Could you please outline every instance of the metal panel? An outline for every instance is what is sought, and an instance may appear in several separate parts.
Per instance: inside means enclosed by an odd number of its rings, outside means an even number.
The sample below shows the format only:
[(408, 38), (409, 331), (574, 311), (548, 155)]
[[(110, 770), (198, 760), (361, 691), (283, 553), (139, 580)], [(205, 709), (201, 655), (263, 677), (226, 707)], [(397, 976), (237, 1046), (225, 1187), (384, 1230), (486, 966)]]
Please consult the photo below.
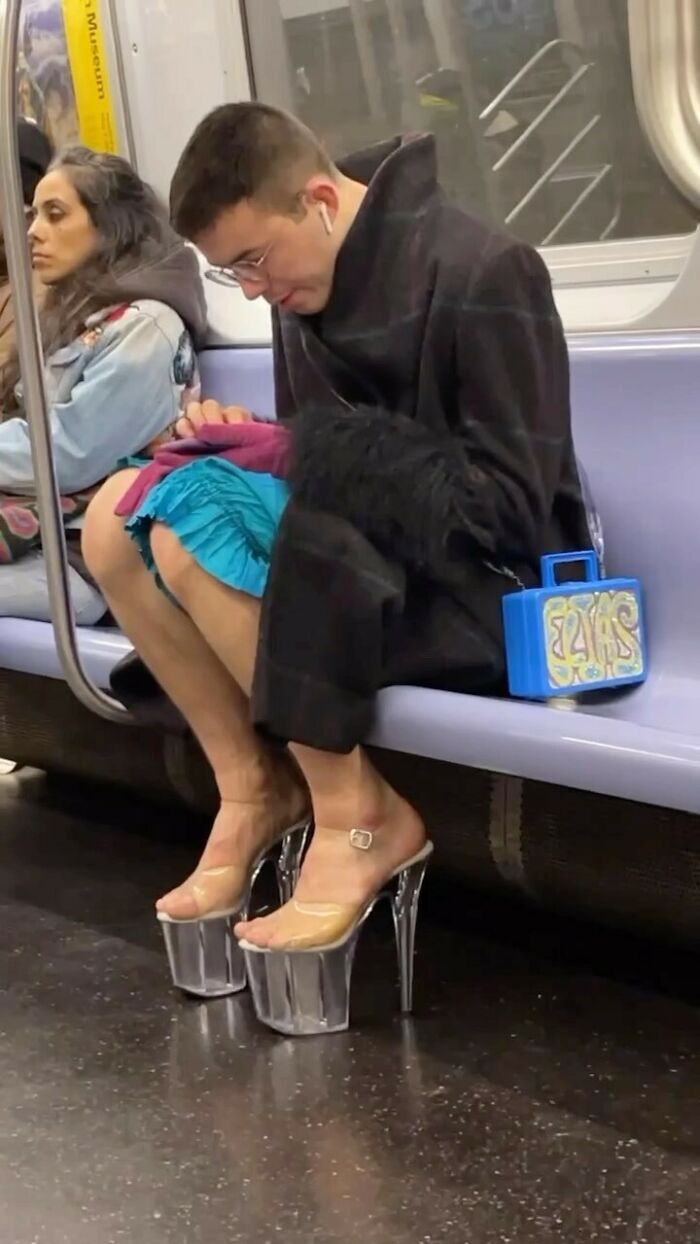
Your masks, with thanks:
[(209, 110), (226, 101), (249, 97), (250, 91), (240, 17), (233, 0), (198, 0), (195, 6), (188, 0), (119, 0), (117, 33), (132, 122), (136, 162), (140, 174), (167, 199), (171, 178), (180, 154), (194, 127)]

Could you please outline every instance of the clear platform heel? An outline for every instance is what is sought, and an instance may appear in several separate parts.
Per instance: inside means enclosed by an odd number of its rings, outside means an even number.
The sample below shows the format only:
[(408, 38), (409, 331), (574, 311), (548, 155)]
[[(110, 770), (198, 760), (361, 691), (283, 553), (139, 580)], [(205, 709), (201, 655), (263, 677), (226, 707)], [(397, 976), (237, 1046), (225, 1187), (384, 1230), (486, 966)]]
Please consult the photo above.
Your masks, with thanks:
[[(246, 919), (256, 881), (267, 864), (274, 867), (281, 902), (287, 902), (293, 894), (310, 828), (309, 822), (305, 820), (290, 829), (254, 861), (244, 891), (232, 905), (195, 919), (179, 920), (159, 912), (157, 918), (162, 928), (172, 980), (175, 987), (190, 995), (204, 999), (219, 998), (242, 991), (247, 985), (245, 957), (233, 933), (233, 926), (237, 920)], [(227, 869), (210, 870), (211, 874), (223, 874)]]
[[(428, 863), (433, 850), (432, 844), (428, 842), (422, 851), (398, 869), (379, 893), (361, 910), (338, 904), (301, 904), (291, 901), (301, 933), (286, 949), (262, 949), (244, 941), (240, 943), (245, 955), (247, 974), (257, 1018), (264, 1025), (287, 1036), (311, 1036), (341, 1032), (349, 1028), (351, 980), (354, 956), (362, 927), (379, 901), (386, 897), (391, 901), (396, 938), (402, 1012), (408, 1013), (412, 1008), (415, 939), (420, 895)], [(333, 940), (323, 940), (322, 944), (302, 945), (307, 936), (302, 931), (304, 924), (312, 930), (307, 937), (314, 938), (314, 924), (319, 930), (343, 927), (342, 933)], [(369, 831), (353, 830), (350, 835), (367, 835)]]

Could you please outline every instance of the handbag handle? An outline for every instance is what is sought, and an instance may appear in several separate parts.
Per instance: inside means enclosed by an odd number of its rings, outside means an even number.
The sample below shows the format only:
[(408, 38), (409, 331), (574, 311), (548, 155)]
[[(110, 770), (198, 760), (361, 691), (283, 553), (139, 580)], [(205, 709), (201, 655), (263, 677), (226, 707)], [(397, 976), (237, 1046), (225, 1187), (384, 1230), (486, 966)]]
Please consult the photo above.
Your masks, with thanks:
[(600, 578), (598, 559), (596, 553), (591, 550), (562, 554), (553, 554), (544, 556), (541, 561), (543, 587), (550, 588), (560, 586), (556, 576), (556, 571), (559, 566), (576, 564), (583, 565), (586, 571), (585, 582), (597, 582)]

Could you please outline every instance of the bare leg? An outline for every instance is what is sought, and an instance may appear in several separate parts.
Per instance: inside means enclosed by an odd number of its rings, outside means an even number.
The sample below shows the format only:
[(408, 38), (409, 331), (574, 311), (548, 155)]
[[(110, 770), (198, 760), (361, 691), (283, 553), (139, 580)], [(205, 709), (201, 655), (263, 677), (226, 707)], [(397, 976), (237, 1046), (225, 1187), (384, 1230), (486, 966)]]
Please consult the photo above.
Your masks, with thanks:
[[(418, 852), (425, 843), (425, 829), (419, 816), (378, 773), (361, 747), (346, 756), (292, 744), (290, 748), (306, 779), (311, 792), (316, 829), (294, 899), (304, 903), (364, 904), (398, 866)], [(217, 656), (246, 693), (250, 693), (257, 650), (260, 609), (258, 601), (231, 589), (202, 570), (169, 529), (160, 526), (153, 530), (151, 547), (162, 576)], [(268, 917), (237, 926), (237, 934), (260, 946), (273, 946), (284, 943), (286, 914), (284, 908)], [(372, 851), (360, 851), (351, 845), (348, 832), (355, 827), (370, 830), (374, 836)]]
[[(87, 564), (100, 584), (115, 616), (146, 664), (191, 725), (214, 771), (222, 806), (195, 875), (158, 903), (159, 909), (176, 918), (189, 919), (235, 900), (243, 889), (248, 867), (263, 846), (303, 815), (309, 797), (290, 762), (267, 751), (251, 727), (247, 697), (185, 613), (175, 607), (158, 588), (113, 510), (135, 473), (129, 471), (109, 481), (92, 504), (86, 522), (83, 544)], [(227, 869), (202, 878), (202, 871)]]

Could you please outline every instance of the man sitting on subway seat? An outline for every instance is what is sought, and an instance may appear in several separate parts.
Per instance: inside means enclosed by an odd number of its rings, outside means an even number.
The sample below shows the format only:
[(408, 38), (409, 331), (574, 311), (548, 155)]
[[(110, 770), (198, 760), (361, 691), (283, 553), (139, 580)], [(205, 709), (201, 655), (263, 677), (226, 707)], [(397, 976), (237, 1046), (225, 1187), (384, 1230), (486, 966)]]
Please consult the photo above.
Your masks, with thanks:
[[(253, 588), (240, 561), (240, 496), (231, 497), (220, 459), (199, 459), (168, 476), (166, 497), (127, 521), (149, 531), (145, 561), (114, 513), (133, 476), (110, 480), (88, 516), (85, 545), (87, 561), (146, 666), (199, 738), (216, 774), (222, 803), (210, 840), (194, 876), (158, 903), (173, 919), (192, 919), (223, 908), (212, 874), (240, 864), (229, 886), (237, 887), (255, 852), (312, 803), (316, 829), (296, 893), (306, 903), (364, 903), (426, 840), (421, 818), (378, 773), (361, 745), (371, 729), (376, 694), (388, 684), (405, 684), (485, 694), (504, 692), (503, 595), (538, 583), (542, 555), (588, 547), (590, 539), (572, 440), (567, 349), (546, 266), (536, 251), (451, 204), (438, 184), (435, 140), (427, 135), (388, 141), (334, 164), (314, 135), (294, 118), (260, 103), (225, 105), (204, 118), (183, 153), (171, 187), (171, 210), (176, 229), (200, 248), (211, 266), (210, 276), (272, 306), (276, 408), (289, 436), (288, 464), (271, 536), (253, 551), (266, 572)], [(254, 421), (257, 412), (205, 402), (191, 409), (179, 432), (200, 438), (208, 425)], [(282, 949), (293, 941), (284, 908), (236, 931), (250, 943)], [(146, 686), (133, 660), (115, 674), (115, 689), (127, 699)], [(370, 830), (371, 850), (351, 836), (358, 825)]]

